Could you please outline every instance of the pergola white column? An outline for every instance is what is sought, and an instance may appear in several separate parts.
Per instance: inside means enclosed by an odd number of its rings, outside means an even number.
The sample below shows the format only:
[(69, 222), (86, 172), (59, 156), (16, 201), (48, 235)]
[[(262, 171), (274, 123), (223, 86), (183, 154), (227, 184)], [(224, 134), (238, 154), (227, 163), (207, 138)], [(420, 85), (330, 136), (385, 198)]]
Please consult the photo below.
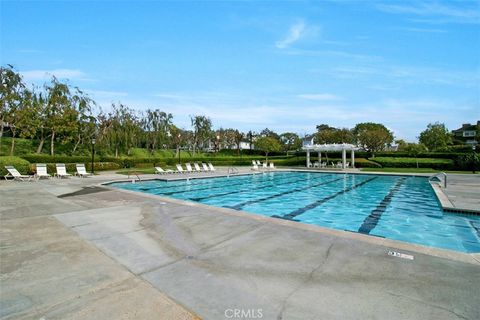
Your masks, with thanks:
[(310, 151), (318, 152), (319, 162), (321, 164), (321, 152), (329, 152), (327, 151), (337, 152), (342, 151), (342, 169), (346, 169), (347, 155), (346, 156), (347, 150), (351, 152), (352, 167), (354, 167), (355, 162), (355, 158), (354, 151), (359, 149), (355, 145), (349, 144), (312, 144), (310, 145), (305, 145), (302, 149), (306, 151), (306, 167), (310, 167), (311, 162), (310, 159)]

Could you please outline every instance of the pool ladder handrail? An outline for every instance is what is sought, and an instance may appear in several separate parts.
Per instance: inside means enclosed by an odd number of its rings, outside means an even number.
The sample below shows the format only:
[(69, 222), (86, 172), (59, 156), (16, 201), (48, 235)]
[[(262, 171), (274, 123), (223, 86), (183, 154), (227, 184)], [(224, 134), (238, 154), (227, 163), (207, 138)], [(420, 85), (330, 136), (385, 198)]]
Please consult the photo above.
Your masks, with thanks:
[[(138, 181), (141, 181), (141, 179), (137, 173), (128, 173), (127, 179), (129, 180), (131, 175), (133, 175), (137, 177)], [(134, 180), (133, 178), (132, 183), (135, 183), (135, 179)]]
[(230, 176), (230, 174), (238, 174), (239, 172), (239, 170), (235, 167), (229, 167), (227, 171), (227, 176)]
[(430, 181), (435, 178), (439, 179), (441, 183), (440, 175), (441, 176), (443, 176), (443, 182), (445, 190), (447, 187), (447, 174), (444, 172), (440, 172), (438, 173), (437, 173), (429, 177), (429, 181)]

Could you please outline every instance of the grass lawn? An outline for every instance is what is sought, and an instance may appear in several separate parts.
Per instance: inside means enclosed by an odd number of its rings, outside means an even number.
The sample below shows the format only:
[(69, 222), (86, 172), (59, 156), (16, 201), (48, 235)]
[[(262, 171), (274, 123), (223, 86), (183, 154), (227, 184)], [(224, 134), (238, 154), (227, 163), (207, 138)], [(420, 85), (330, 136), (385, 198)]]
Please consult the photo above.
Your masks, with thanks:
[(440, 170), (429, 168), (364, 168), (360, 170), (362, 171), (369, 172), (386, 172), (407, 173), (436, 173), (441, 172), (450, 173), (471, 174), (473, 173), (470, 171), (464, 171), (444, 170)]
[(153, 174), (155, 173), (155, 169), (153, 167), (149, 168), (133, 168), (123, 169), (116, 172), (118, 174), (128, 175), (131, 174), (135, 173), (148, 174)]

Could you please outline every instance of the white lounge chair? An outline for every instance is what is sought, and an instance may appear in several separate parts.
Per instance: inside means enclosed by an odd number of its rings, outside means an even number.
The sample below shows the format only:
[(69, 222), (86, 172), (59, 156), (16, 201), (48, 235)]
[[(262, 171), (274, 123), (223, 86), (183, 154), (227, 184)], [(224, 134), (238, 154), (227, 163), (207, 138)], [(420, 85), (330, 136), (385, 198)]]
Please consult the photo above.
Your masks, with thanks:
[(36, 164), (36, 177), (37, 179), (44, 178), (44, 177), (49, 179), (51, 176), (47, 171), (47, 165), (45, 164)]
[(186, 170), (188, 173), (192, 173), (196, 171), (194, 170), (193, 169), (190, 163), (186, 163), (185, 166), (186, 166)]
[(76, 168), (77, 172), (74, 174), (80, 177), (86, 177), (92, 175), (92, 173), (87, 172), (85, 166), (85, 164), (76, 164)]
[(211, 171), (210, 170), (210, 169), (207, 164), (202, 162), (202, 166), (204, 171), (207, 172)]
[(252, 166), (251, 170), (256, 171), (260, 170), (259, 169), (259, 168), (257, 164), (255, 162)]
[(252, 166), (253, 166), (257, 165), (256, 160), (252, 160)]
[(269, 168), (271, 169), (275, 169), (274, 163), (272, 162), (269, 163)]
[(258, 160), (256, 160), (257, 167), (258, 166), (262, 166), (262, 163)]
[(186, 172), (183, 168), (181, 164), (176, 164), (177, 172), (182, 173), (186, 173)]
[(170, 169), (164, 170), (163, 168), (159, 167), (155, 167), (155, 173), (158, 174), (167, 174), (174, 173), (174, 171)]
[(216, 170), (210, 161), (208, 164), (208, 166), (211, 172), (212, 171), (216, 171)]
[(204, 171), (204, 170), (200, 168), (199, 164), (196, 162), (194, 162), (194, 167), (196, 171), (200, 172)]
[(24, 175), (20, 173), (17, 169), (12, 166), (5, 166), (5, 168), (8, 172), (8, 174), (4, 176), (5, 180), (9, 180), (6, 178), (10, 177), (14, 177), (13, 178), (12, 180), (25, 181), (30, 181), (33, 176), (29, 175)]
[(67, 178), (71, 176), (71, 174), (67, 173), (65, 164), (61, 163), (57, 163), (56, 166), (56, 173), (53, 175), (59, 178), (67, 177)]
[(268, 166), (267, 162), (263, 162), (263, 168), (266, 169), (268, 168)]

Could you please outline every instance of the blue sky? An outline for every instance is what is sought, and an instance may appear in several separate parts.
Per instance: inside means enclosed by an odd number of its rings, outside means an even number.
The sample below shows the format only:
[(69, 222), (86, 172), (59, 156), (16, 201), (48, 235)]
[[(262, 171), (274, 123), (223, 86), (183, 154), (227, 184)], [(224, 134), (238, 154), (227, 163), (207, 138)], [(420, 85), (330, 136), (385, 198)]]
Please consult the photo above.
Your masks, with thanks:
[(413, 142), (429, 122), (440, 121), (452, 130), (465, 122), (473, 122), (480, 118), (480, 1), (338, 1), (228, 1), (191, 2), (137, 1), (1, 1), (1, 64), (13, 64), (29, 83), (42, 83), (52, 74), (84, 89), (107, 111), (111, 103), (120, 101), (134, 109), (159, 108), (173, 114), (175, 123), (184, 128), (190, 128), (189, 115), (204, 114), (212, 118), (215, 127), (235, 127), (245, 131), (269, 128), (279, 132), (292, 131), (302, 134), (314, 132), (317, 124), (325, 123), (340, 127), (353, 127), (356, 123), (368, 121), (383, 123), (399, 137)]

